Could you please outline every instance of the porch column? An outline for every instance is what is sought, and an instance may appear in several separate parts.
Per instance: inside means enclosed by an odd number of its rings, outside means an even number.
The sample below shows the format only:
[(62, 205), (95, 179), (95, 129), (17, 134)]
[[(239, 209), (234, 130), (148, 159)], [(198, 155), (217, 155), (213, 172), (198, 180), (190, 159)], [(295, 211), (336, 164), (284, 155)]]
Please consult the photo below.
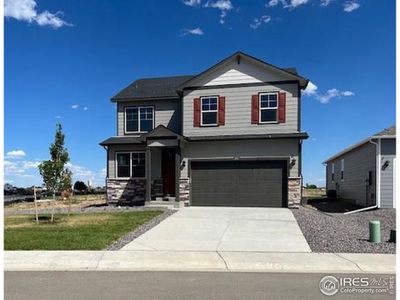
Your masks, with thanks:
[(147, 147), (146, 150), (146, 201), (151, 201), (151, 152), (150, 147)]
[(180, 173), (181, 155), (181, 150), (179, 146), (176, 148), (175, 155), (175, 201), (179, 201), (180, 189)]

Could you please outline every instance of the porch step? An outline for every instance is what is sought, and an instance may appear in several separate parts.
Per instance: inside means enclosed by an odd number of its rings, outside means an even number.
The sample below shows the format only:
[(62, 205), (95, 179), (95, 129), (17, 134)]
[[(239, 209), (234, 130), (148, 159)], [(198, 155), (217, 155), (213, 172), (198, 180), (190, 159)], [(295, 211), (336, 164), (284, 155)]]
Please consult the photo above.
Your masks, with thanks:
[(165, 201), (161, 200), (151, 201), (146, 201), (145, 204), (146, 207), (160, 207), (172, 209), (177, 208), (179, 208), (179, 202), (176, 202), (174, 197), (174, 200), (172, 201)]

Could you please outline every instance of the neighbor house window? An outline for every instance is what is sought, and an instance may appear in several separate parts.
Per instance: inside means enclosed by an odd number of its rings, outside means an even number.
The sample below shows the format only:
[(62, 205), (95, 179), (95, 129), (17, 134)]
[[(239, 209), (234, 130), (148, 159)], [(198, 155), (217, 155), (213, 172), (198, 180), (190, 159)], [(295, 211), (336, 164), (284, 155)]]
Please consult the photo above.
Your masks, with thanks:
[(154, 108), (150, 106), (148, 107), (129, 107), (125, 108), (125, 132), (129, 133), (130, 132), (148, 132), (152, 130), (154, 126)]
[(141, 178), (145, 177), (145, 152), (126, 152), (122, 153), (120, 152), (116, 154), (116, 177), (119, 178), (131, 178), (129, 177)]
[(204, 126), (211, 126), (218, 125), (217, 121), (218, 107), (218, 99), (217, 95), (212, 97), (202, 97), (201, 100), (201, 125)]
[(344, 159), (342, 159), (341, 162), (341, 176), (340, 174), (341, 178), (341, 181), (344, 181)]
[(334, 171), (335, 173), (334, 168), (334, 163), (331, 163), (331, 180), (334, 181)]
[(273, 123), (277, 122), (278, 112), (278, 93), (260, 93), (259, 96), (259, 117), (260, 123)]

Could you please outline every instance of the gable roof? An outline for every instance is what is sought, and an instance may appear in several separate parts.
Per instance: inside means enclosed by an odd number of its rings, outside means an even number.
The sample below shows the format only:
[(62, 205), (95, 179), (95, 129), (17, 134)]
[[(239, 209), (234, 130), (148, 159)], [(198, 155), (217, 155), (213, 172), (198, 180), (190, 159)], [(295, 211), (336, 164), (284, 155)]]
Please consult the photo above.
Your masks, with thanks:
[(150, 139), (169, 138), (167, 139), (174, 138), (181, 139), (184, 137), (161, 124), (159, 125), (151, 131), (140, 136), (141, 139), (144, 140)]
[(194, 75), (188, 75), (184, 76), (161, 77), (157, 78), (148, 78), (140, 79), (136, 80), (110, 99), (114, 102), (117, 100), (130, 100), (152, 98), (152, 99), (163, 98), (178, 98), (177, 90), (179, 86), (184, 82), (194, 77)]
[(367, 138), (351, 146), (346, 148), (333, 156), (324, 161), (323, 163), (327, 163), (351, 151), (367, 143), (371, 140), (374, 139), (395, 138), (396, 138), (396, 128), (394, 125), (381, 131), (375, 134), (374, 134)]
[(191, 85), (195, 79), (197, 79), (201, 77), (206, 76), (211, 73), (216, 69), (234, 59), (240, 60), (241, 56), (263, 67), (277, 71), (281, 73), (294, 80), (298, 80), (302, 89), (304, 89), (307, 87), (309, 80), (299, 75), (298, 74), (296, 69), (292, 67), (290, 68), (281, 68), (271, 64), (249, 55), (240, 51), (238, 51), (209, 68), (197, 75), (189, 79), (182, 84), (178, 89), (182, 89)]
[(144, 142), (138, 138), (140, 137), (134, 136), (113, 136), (115, 137), (111, 137), (105, 140), (100, 143), (101, 146), (117, 145), (130, 144), (141, 144)]
[(294, 80), (298, 80), (302, 89), (307, 88), (308, 80), (298, 74), (296, 68), (292, 67), (288, 68), (280, 68), (265, 62), (242, 52), (235, 52), (235, 53), (226, 58), (204, 71), (196, 75), (173, 76), (153, 78), (145, 78), (136, 80), (123, 89), (121, 91), (111, 98), (112, 102), (127, 100), (163, 99), (174, 99), (179, 97), (178, 91), (191, 84), (192, 80), (193, 80), (206, 75), (233, 59), (240, 57), (244, 57), (257, 64), (263, 67), (271, 68)]
[(119, 136), (111, 137), (105, 140), (100, 143), (101, 146), (115, 145), (130, 144), (140, 144), (145, 143), (147, 139), (178, 139), (182, 140), (184, 137), (161, 124), (149, 132), (142, 134), (139, 136)]
[(392, 127), (387, 128), (382, 131), (375, 134), (374, 136), (376, 137), (389, 136), (394, 136), (395, 138), (396, 134), (396, 127), (394, 126), (390, 126)]

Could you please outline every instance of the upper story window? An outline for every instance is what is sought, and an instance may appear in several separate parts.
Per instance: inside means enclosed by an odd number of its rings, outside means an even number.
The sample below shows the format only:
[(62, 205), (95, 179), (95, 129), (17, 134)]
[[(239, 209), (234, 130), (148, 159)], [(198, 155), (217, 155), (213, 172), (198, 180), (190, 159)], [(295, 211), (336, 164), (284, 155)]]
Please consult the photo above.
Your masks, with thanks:
[(260, 93), (259, 96), (259, 117), (260, 123), (276, 123), (278, 120), (278, 94), (279, 93), (276, 92), (272, 93)]
[(150, 106), (144, 107), (125, 107), (125, 133), (131, 133), (135, 132), (138, 133), (147, 132), (151, 131), (154, 127), (154, 107)]
[(218, 98), (217, 96), (214, 96), (210, 97), (201, 97), (201, 125), (204, 126), (214, 126), (218, 125)]
[(344, 159), (342, 159), (341, 162), (341, 174), (340, 172), (341, 181), (344, 181)]
[(335, 168), (333, 167), (335, 167), (334, 163), (331, 163), (331, 180), (334, 181)]
[(116, 178), (128, 178), (132, 177), (137, 178), (145, 178), (145, 152), (117, 152), (116, 155)]

